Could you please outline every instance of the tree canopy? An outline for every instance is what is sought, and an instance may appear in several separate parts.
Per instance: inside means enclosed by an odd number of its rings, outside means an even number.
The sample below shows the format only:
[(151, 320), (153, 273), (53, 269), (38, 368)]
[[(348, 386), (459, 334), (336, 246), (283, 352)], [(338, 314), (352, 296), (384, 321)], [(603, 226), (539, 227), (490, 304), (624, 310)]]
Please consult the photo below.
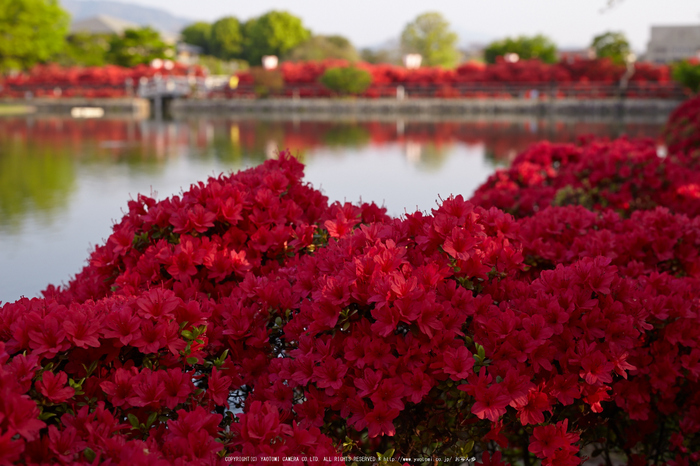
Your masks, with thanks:
[(160, 58), (167, 58), (173, 55), (172, 47), (164, 42), (157, 31), (149, 27), (134, 29), (126, 29), (122, 36), (114, 36), (110, 42), (110, 49), (108, 55), (109, 62), (122, 66), (131, 67), (141, 64), (149, 64), (153, 59)]
[(251, 65), (260, 63), (263, 56), (268, 55), (282, 56), (311, 37), (310, 31), (305, 28), (301, 19), (285, 11), (271, 11), (261, 16), (250, 20), (246, 22), (243, 29), (244, 43), (242, 58), (246, 59)]
[(200, 21), (192, 24), (184, 28), (181, 32), (182, 42), (200, 47), (203, 54), (207, 55), (211, 53), (210, 49), (210, 45), (212, 29), (212, 25), (209, 23)]
[(449, 24), (439, 12), (429, 12), (420, 15), (405, 27), (401, 35), (401, 46), (404, 53), (420, 53), (423, 58), (422, 64), (429, 66), (435, 66), (452, 67), (456, 65), (459, 59), (459, 53), (456, 47), (458, 36), (449, 29)]
[(595, 50), (597, 58), (609, 58), (614, 62), (618, 64), (623, 64), (627, 56), (631, 51), (630, 45), (624, 34), (621, 32), (607, 32), (594, 37), (591, 47)]
[(26, 69), (38, 62), (47, 61), (62, 50), (65, 45), (65, 37), (68, 30), (70, 17), (59, 5), (56, 0), (0, 0), (0, 71), (15, 69)]
[(495, 63), (497, 57), (502, 56), (508, 53), (514, 53), (518, 55), (520, 59), (539, 59), (546, 63), (555, 63), (557, 60), (557, 48), (555, 43), (550, 39), (543, 35), (529, 36), (521, 36), (514, 38), (507, 38), (493, 42), (486, 47), (484, 51), (484, 57), (487, 63)]
[(700, 64), (686, 60), (685, 60), (672, 64), (672, 75), (673, 79), (695, 94), (700, 90)]
[(215, 56), (222, 59), (227, 60), (240, 57), (243, 49), (243, 37), (240, 23), (238, 19), (231, 16), (221, 18), (212, 24), (210, 34), (209, 49), (210, 53)]
[(94, 34), (87, 32), (78, 32), (67, 36), (64, 50), (56, 57), (56, 61), (63, 66), (102, 66), (107, 64), (107, 56), (109, 52), (110, 42), (114, 36), (113, 34)]
[(311, 60), (315, 61), (334, 58), (337, 59), (344, 59), (350, 61), (357, 61), (360, 57), (358, 52), (349, 40), (343, 36), (335, 35), (330, 36), (316, 35), (306, 41), (298, 45), (287, 54), (285, 58), (290, 60), (301, 61)]

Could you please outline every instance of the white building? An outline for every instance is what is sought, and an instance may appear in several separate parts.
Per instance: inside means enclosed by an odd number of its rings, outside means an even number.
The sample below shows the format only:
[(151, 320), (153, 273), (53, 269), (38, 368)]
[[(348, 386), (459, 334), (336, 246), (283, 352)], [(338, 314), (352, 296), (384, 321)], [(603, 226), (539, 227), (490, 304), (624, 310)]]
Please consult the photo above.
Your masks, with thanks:
[(645, 60), (657, 63), (667, 63), (698, 56), (700, 52), (700, 25), (690, 25), (688, 26), (652, 26), (651, 31), (651, 37), (646, 50)]

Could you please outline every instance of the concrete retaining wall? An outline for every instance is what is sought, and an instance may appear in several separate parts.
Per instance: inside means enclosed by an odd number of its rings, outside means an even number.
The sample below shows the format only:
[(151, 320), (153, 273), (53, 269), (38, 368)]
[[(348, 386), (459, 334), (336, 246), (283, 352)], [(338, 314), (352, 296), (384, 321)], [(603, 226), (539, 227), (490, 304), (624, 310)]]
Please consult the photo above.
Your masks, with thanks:
[(588, 100), (565, 99), (544, 101), (524, 99), (408, 99), (404, 100), (386, 99), (224, 99), (217, 100), (179, 99), (172, 102), (170, 109), (174, 115), (193, 114), (283, 114), (290, 116), (297, 114), (312, 114), (320, 116), (335, 116), (342, 115), (367, 117), (386, 115), (409, 117), (426, 114), (443, 116), (474, 115), (526, 115), (541, 116), (642, 117), (646, 119), (664, 119), (681, 102), (674, 100), (637, 99), (610, 99)]
[(37, 98), (28, 100), (2, 100), (2, 103), (13, 105), (25, 105), (33, 108), (33, 113), (40, 114), (48, 114), (69, 116), (74, 108), (85, 108), (94, 109), (99, 108), (103, 109), (105, 117), (116, 116), (130, 116), (138, 118), (148, 118), (150, 110), (149, 100), (136, 98), (69, 98), (51, 99)]

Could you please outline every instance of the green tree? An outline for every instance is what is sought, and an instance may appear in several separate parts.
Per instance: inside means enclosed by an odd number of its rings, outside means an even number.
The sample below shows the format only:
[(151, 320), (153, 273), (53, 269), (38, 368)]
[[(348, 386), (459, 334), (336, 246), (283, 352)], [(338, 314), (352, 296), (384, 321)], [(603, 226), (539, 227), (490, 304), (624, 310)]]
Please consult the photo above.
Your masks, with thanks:
[(690, 62), (686, 60), (683, 60), (672, 65), (672, 76), (674, 80), (678, 82), (693, 93), (697, 93), (700, 89), (700, 64)]
[(214, 23), (211, 28), (209, 53), (216, 57), (226, 60), (235, 58), (239, 58), (242, 52), (243, 42), (243, 38), (241, 24), (237, 18), (229, 16), (221, 18)]
[(56, 0), (0, 0), (0, 71), (6, 71), (12, 69), (26, 69), (38, 62), (45, 62), (63, 50), (70, 19), (69, 15), (61, 8)]
[(496, 57), (504, 55), (508, 53), (514, 53), (518, 55), (520, 59), (539, 59), (546, 63), (555, 63), (557, 60), (557, 48), (555, 43), (545, 36), (541, 35), (537, 35), (532, 37), (522, 36), (515, 38), (508, 38), (493, 42), (486, 47), (484, 51), (484, 58), (487, 63), (495, 63)]
[(591, 47), (595, 50), (597, 58), (610, 58), (614, 63), (621, 64), (625, 63), (625, 59), (631, 51), (630, 45), (623, 33), (619, 32), (608, 32), (594, 37)]
[(108, 55), (108, 62), (123, 66), (130, 67), (142, 64), (149, 64), (153, 59), (160, 58), (167, 58), (173, 56), (173, 48), (162, 40), (159, 33), (152, 28), (148, 27), (134, 29), (126, 29), (122, 36), (114, 36), (110, 42), (110, 49)]
[(311, 60), (315, 61), (327, 59), (342, 59), (350, 61), (358, 61), (360, 57), (357, 51), (350, 41), (344, 37), (337, 35), (329, 36), (315, 35), (308, 40), (300, 44), (290, 51), (285, 57), (285, 59), (297, 61), (306, 61)]
[(456, 47), (458, 36), (449, 29), (449, 24), (440, 13), (430, 12), (420, 15), (405, 27), (401, 35), (401, 47), (405, 53), (418, 53), (422, 55), (422, 64), (429, 66), (455, 67), (459, 59), (459, 53)]
[(401, 63), (400, 51), (396, 48), (382, 48), (378, 49), (364, 48), (360, 52), (361, 60), (373, 64), (388, 63), (397, 65)]
[(270, 55), (283, 56), (295, 47), (308, 39), (311, 35), (310, 31), (305, 28), (301, 19), (283, 11), (271, 11), (259, 17), (247, 21), (244, 26), (244, 44), (243, 57), (252, 65), (260, 64), (263, 55)]
[(198, 64), (208, 70), (210, 74), (217, 75), (232, 75), (239, 71), (248, 69), (248, 63), (242, 60), (224, 60), (208, 55), (201, 55), (198, 60)]
[[(210, 23), (204, 22), (196, 22), (184, 28), (181, 32), (181, 37), (183, 42), (200, 47), (202, 50), (202, 54), (210, 54), (212, 26)], [(240, 34), (240, 26), (239, 28), (239, 36)]]
[(340, 94), (359, 94), (364, 92), (372, 83), (372, 77), (370, 73), (364, 70), (352, 66), (350, 67), (339, 67), (327, 69), (320, 78), (320, 82), (329, 89)]
[(56, 57), (56, 61), (63, 66), (104, 66), (107, 62), (107, 55), (109, 51), (110, 41), (115, 37), (111, 34), (93, 34), (86, 32), (78, 32), (67, 36), (65, 49)]

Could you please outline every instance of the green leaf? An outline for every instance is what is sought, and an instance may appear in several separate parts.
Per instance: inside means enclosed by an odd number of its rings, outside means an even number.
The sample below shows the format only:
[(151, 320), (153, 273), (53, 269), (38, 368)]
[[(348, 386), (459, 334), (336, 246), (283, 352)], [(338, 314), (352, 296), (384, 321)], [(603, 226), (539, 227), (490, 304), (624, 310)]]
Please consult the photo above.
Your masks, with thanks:
[(39, 420), (46, 420), (52, 417), (57, 416), (53, 413), (49, 412), (42, 412), (39, 416)]
[(128, 419), (130, 423), (134, 429), (137, 429), (139, 425), (139, 421), (137, 417), (134, 414), (130, 413), (127, 416)]
[(84, 455), (87, 461), (92, 462), (96, 459), (96, 454), (91, 448), (87, 447), (83, 450), (83, 455)]
[(466, 455), (472, 451), (475, 442), (473, 440), (469, 440), (465, 445), (462, 450), (462, 454), (465, 455)]
[(158, 413), (156, 412), (154, 412), (149, 415), (146, 425), (147, 428), (150, 428), (154, 423), (158, 417)]
[(183, 330), (181, 333), (182, 336), (189, 340), (193, 340), (194, 338), (194, 336), (192, 332), (187, 330)]
[(99, 360), (96, 360), (92, 362), (89, 368), (87, 367), (83, 364), (82, 366), (86, 371), (86, 377), (89, 377), (95, 370), (96, 369), (99, 362)]
[(193, 365), (197, 363), (199, 359), (196, 357), (188, 357), (187, 359), (186, 357), (186, 362), (191, 365)]

